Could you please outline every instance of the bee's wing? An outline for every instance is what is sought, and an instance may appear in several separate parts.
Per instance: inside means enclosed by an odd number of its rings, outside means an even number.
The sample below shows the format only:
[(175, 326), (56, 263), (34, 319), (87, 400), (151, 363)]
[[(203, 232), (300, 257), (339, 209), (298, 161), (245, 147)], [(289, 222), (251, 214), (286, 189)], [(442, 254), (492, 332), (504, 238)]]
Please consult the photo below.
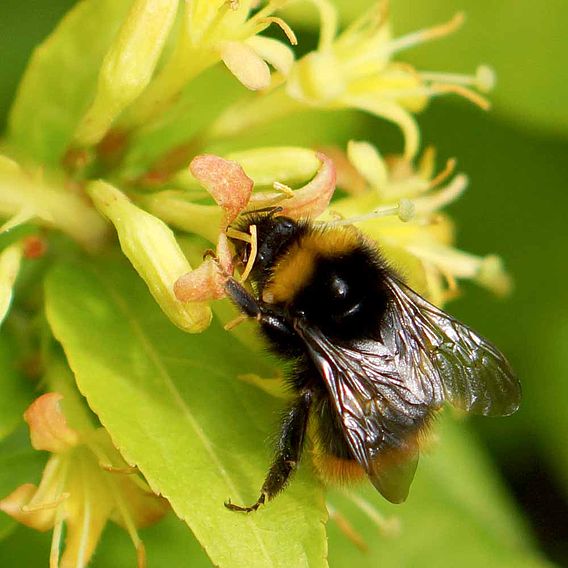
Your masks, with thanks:
[(365, 469), (371, 481), (384, 497), (398, 504), (406, 499), (415, 472), (419, 454), (418, 435), (421, 429), (426, 426), (432, 410), (432, 396), (405, 383), (405, 378), (397, 371), (395, 357), (379, 342), (367, 342), (348, 347), (334, 344), (317, 329), (300, 320), (294, 325), (305, 342), (311, 357), (325, 382), (342, 427), (347, 442), (355, 458)]
[(381, 326), (381, 341), (360, 342), (349, 346), (334, 344), (319, 330), (302, 321), (295, 321), (295, 328), (306, 343), (311, 357), (325, 382), (341, 423), (346, 439), (355, 458), (366, 470), (371, 480), (384, 497), (394, 502), (405, 501), (415, 471), (419, 453), (419, 435), (428, 424), (431, 414), (446, 401), (469, 412), (488, 415), (507, 415), (517, 410), (520, 399), (520, 386), (504, 356), (490, 343), (462, 324), (429, 303), (394, 277), (386, 277), (392, 298)]
[(387, 277), (387, 283), (392, 293), (391, 306), (387, 312), (383, 328), (383, 340), (390, 352), (396, 353), (398, 369), (411, 383), (431, 384), (437, 399), (444, 400), (467, 412), (491, 416), (502, 416), (511, 414), (517, 410), (520, 403), (521, 388), (506, 358), (496, 347), (469, 328), (434, 306), (394, 277)]

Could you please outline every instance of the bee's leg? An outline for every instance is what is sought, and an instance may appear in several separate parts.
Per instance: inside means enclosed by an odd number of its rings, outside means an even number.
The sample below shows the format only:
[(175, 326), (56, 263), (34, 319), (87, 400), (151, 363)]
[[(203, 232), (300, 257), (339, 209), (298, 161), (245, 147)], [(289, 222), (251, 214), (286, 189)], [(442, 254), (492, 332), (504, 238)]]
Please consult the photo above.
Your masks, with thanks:
[(262, 487), (260, 496), (253, 505), (246, 507), (235, 505), (229, 501), (224, 504), (229, 510), (247, 512), (256, 511), (262, 504), (271, 499), (282, 490), (295, 470), (300, 459), (304, 443), (312, 397), (312, 392), (306, 389), (295, 401), (286, 412), (281, 423), (281, 430), (279, 435), (275, 457)]
[(266, 337), (280, 345), (296, 345), (298, 338), (296, 333), (293, 328), (283, 317), (272, 310), (269, 306), (259, 301), (251, 294), (238, 282), (231, 278), (225, 283), (225, 291), (234, 304), (247, 316), (256, 319), (259, 323)]
[(238, 282), (234, 278), (229, 278), (225, 285), (225, 291), (234, 304), (247, 316), (255, 318), (260, 318), (261, 312), (261, 308), (256, 298), (252, 295)]

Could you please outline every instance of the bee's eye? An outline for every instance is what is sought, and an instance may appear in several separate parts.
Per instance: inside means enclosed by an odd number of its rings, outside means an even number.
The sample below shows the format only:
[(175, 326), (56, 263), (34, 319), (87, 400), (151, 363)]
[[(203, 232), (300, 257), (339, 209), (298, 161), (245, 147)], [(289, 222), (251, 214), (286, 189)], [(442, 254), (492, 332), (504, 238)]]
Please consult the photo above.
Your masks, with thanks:
[(288, 232), (290, 232), (296, 228), (297, 224), (292, 220), (286, 217), (280, 217), (277, 219), (278, 223), (277, 222), (279, 231)]
[(330, 290), (333, 297), (338, 300), (346, 300), (349, 293), (349, 286), (345, 279), (344, 279), (338, 275), (334, 275), (331, 280), (330, 286)]

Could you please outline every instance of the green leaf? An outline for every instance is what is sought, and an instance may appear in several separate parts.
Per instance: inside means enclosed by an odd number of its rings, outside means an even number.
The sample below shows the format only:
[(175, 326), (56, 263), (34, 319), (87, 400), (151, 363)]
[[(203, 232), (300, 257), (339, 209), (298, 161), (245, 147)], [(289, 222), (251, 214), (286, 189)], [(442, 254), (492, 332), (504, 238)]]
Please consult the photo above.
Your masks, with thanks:
[(226, 510), (222, 503), (229, 498), (238, 503), (251, 503), (257, 498), (270, 458), (265, 436), (276, 426), (280, 403), (237, 378), (238, 374), (255, 373), (264, 376), (270, 375), (271, 369), (258, 354), (250, 352), (216, 324), (202, 334), (189, 337), (168, 322), (148, 294), (143, 284), (125, 263), (109, 264), (104, 267), (65, 264), (59, 266), (49, 275), (46, 287), (46, 302), (48, 318), (56, 337), (63, 345), (80, 390), (127, 460), (139, 467), (154, 490), (168, 498), (177, 514), (186, 521), (215, 564), (221, 566), (325, 566), (326, 544), (324, 527), (325, 513), (322, 491), (307, 467), (302, 468), (287, 491), (253, 515), (242, 515)]
[(536, 552), (526, 526), (499, 484), (496, 472), (490, 467), (484, 454), (464, 427), (456, 423), (452, 417), (445, 417), (435, 425), (436, 435), (439, 439), (432, 451), (422, 456), (408, 501), (402, 506), (392, 505), (383, 501), (368, 483), (354, 494), (377, 511), (385, 524), (399, 525), (398, 534), (388, 534), (369, 519), (347, 494), (335, 490), (329, 495), (333, 508), (344, 517), (363, 538), (369, 549), (367, 553), (361, 553), (340, 531), (337, 524), (330, 520), (328, 527), (330, 538), (330, 557), (334, 568), (356, 565), (360, 568), (382, 566), (467, 567), (500, 567), (504, 566), (543, 567), (548, 565)]
[(32, 400), (33, 396), (32, 383), (19, 373), (15, 367), (13, 356), (14, 351), (10, 342), (4, 335), (0, 339), (0, 441), (13, 431), (22, 420), (23, 413)]
[(99, 68), (120, 24), (131, 4), (132, 0), (84, 0), (76, 5), (66, 16), (51, 35), (35, 50), (22, 80), (8, 120), (8, 142), (13, 145), (19, 154), (46, 165), (56, 165), (64, 153), (82, 116), (86, 110), (94, 94)]
[[(30, 445), (28, 429), (23, 426), (11, 435), (0, 442), (0, 499), (6, 497), (20, 485), (24, 483), (38, 483), (40, 479), (42, 470), (46, 460), (46, 453), (35, 451)], [(5, 513), (0, 511), (0, 540), (6, 538), (18, 524)], [(0, 565), (11, 565), (2, 561), (3, 556), (0, 552)], [(1, 545), (0, 551), (4, 549), (4, 544)]]

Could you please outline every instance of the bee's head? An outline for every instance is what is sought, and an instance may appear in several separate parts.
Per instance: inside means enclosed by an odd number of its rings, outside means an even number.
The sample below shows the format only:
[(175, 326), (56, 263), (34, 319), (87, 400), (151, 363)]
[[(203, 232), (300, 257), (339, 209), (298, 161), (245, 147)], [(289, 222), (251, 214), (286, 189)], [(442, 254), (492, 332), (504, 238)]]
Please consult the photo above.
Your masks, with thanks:
[[(234, 228), (242, 233), (250, 235), (252, 226), (256, 226), (256, 256), (253, 267), (252, 275), (255, 280), (272, 267), (280, 255), (284, 253), (292, 242), (296, 240), (303, 227), (302, 223), (285, 216), (279, 216), (280, 208), (274, 208), (268, 211), (252, 212), (240, 218)], [(229, 237), (235, 248), (238, 263), (244, 266), (248, 262), (252, 249), (251, 243), (236, 237)]]

